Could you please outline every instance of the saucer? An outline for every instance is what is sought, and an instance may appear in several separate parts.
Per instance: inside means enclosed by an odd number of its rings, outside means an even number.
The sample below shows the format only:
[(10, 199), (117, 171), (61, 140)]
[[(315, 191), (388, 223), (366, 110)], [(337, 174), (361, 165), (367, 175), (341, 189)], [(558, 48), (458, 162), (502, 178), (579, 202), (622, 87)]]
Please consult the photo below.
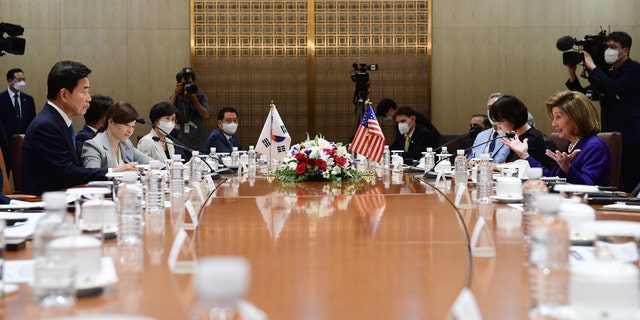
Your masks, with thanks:
[(612, 235), (633, 235), (637, 237), (640, 236), (640, 222), (606, 220), (600, 220), (598, 221), (585, 222), (576, 227), (572, 235), (570, 235), (570, 239), (573, 243), (576, 240), (581, 240), (584, 242), (594, 242), (597, 233), (600, 233)]
[(99, 288), (116, 283), (119, 280), (117, 275), (113, 261), (111, 257), (101, 257), (101, 270), (99, 275), (87, 277), (80, 279), (76, 279), (76, 290), (87, 290), (92, 289)]
[[(594, 319), (601, 319), (595, 315), (589, 317), (579, 312), (578, 308), (574, 307), (570, 305), (565, 305), (567, 306), (562, 306), (558, 307), (552, 312), (552, 316), (556, 319), (563, 320), (573, 320)], [(635, 312), (633, 317), (628, 320), (640, 320), (640, 310)], [(617, 319), (616, 317), (611, 319)]]
[(517, 203), (522, 201), (524, 199), (521, 197), (506, 197), (500, 196), (494, 195), (496, 196), (490, 196), (491, 199), (499, 203)]
[(3, 289), (4, 295), (7, 295), (18, 291), (18, 285), (16, 284), (5, 283), (3, 286)]

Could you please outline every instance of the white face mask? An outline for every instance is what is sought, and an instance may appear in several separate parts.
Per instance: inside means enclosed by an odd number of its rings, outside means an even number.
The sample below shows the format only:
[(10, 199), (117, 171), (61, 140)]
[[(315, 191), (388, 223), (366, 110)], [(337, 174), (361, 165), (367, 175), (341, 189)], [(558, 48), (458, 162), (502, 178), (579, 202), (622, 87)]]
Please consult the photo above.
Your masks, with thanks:
[(14, 88), (19, 91), (23, 91), (24, 87), (25, 89), (26, 83), (23, 79), (23, 81), (18, 82), (13, 85)]
[(231, 135), (235, 134), (236, 130), (237, 130), (238, 124), (234, 123), (223, 123), (223, 131), (228, 134)]
[(160, 120), (158, 126), (159, 128), (168, 134), (174, 129), (175, 125), (175, 123), (170, 121), (164, 121)]
[(604, 59), (607, 64), (611, 64), (615, 63), (618, 59), (618, 57), (619, 51), (611, 48), (607, 48), (609, 49), (606, 49), (604, 55)]
[(384, 119), (383, 120), (387, 121), (391, 121), (393, 120), (393, 116), (386, 116), (382, 118)]
[(409, 131), (409, 125), (406, 123), (404, 123), (400, 122), (402, 123), (398, 123), (398, 129), (401, 135), (402, 134), (407, 134)]

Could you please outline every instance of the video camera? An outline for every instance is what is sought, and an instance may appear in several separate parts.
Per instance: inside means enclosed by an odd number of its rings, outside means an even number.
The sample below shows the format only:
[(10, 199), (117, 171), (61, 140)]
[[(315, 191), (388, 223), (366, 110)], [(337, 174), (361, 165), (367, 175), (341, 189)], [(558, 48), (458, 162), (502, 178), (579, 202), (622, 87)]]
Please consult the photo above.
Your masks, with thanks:
[[(3, 56), (5, 52), (12, 54), (19, 55), (23, 55), (25, 50), (26, 40), (18, 37), (24, 34), (24, 29), (22, 26), (13, 24), (0, 22), (0, 56)], [(3, 37), (6, 32), (7, 37)]]
[(182, 83), (183, 90), (191, 94), (194, 94), (198, 92), (198, 88), (196, 84), (192, 82), (191, 82), (187, 79), (191, 79), (193, 80), (195, 79), (195, 75), (192, 69), (187, 67), (184, 67), (182, 71), (182, 77), (184, 80)]
[(589, 53), (597, 67), (605, 70), (609, 69), (609, 65), (604, 61), (604, 53), (607, 48), (606, 38), (607, 30), (601, 30), (598, 34), (592, 35), (585, 35), (583, 39), (579, 40), (570, 36), (564, 36), (558, 39), (556, 45), (557, 49), (563, 52), (563, 65), (576, 65), (582, 63), (584, 60), (584, 54), (580, 51), (585, 51)]
[(372, 64), (370, 65), (362, 63), (360, 64), (354, 63), (352, 64), (353, 70), (351, 76), (351, 80), (356, 83), (353, 102), (357, 105), (359, 100), (364, 101), (368, 98), (369, 80), (369, 75), (367, 71), (375, 71), (379, 68), (377, 64)]

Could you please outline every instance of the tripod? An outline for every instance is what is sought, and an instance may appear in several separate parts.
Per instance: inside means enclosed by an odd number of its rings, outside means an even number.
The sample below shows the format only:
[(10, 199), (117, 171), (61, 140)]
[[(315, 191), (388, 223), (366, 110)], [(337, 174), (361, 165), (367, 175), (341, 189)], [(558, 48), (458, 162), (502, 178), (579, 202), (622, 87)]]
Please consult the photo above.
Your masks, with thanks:
[(351, 133), (349, 137), (349, 144), (353, 141), (356, 132), (360, 122), (364, 114), (365, 102), (368, 102), (368, 90), (369, 86), (368, 79), (368, 73), (365, 81), (360, 81), (356, 82), (355, 90), (354, 95), (354, 115)]

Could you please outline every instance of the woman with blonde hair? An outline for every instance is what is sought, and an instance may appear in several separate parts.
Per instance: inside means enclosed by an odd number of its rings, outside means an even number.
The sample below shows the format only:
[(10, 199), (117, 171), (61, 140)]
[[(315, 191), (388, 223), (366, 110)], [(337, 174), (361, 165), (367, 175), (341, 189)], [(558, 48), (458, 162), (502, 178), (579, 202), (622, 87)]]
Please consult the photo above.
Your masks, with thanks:
[(565, 177), (568, 183), (606, 186), (610, 185), (610, 173), (611, 159), (608, 147), (604, 141), (597, 136), (600, 130), (600, 118), (596, 108), (586, 96), (579, 92), (567, 90), (554, 94), (547, 100), (546, 105), (548, 114), (552, 120), (552, 125), (557, 132), (559, 137), (570, 142), (567, 150), (557, 151), (546, 150), (546, 155), (555, 161), (556, 165), (549, 171), (540, 164), (539, 160), (529, 156), (527, 144), (519, 141), (508, 141), (507, 145), (523, 159), (527, 160), (532, 167), (543, 167), (544, 176), (556, 176)]

